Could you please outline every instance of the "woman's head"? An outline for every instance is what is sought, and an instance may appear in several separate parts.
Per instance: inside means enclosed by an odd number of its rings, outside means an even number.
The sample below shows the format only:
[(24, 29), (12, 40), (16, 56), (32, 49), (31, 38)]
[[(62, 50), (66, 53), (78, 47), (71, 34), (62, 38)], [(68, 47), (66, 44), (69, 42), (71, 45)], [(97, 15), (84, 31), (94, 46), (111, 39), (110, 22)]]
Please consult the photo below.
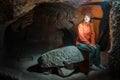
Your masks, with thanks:
[(85, 14), (84, 18), (84, 22), (89, 23), (91, 20), (91, 15), (89, 14)]

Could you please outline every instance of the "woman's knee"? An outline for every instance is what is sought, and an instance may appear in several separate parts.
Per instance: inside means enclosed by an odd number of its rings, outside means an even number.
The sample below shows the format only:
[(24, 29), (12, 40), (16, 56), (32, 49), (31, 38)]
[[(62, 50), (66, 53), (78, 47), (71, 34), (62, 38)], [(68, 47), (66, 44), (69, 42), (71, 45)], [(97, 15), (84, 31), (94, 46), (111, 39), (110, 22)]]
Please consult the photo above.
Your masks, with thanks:
[(100, 47), (97, 43), (96, 46), (96, 55), (100, 55)]
[(100, 47), (97, 43), (96, 45), (96, 48), (99, 49), (100, 49)]
[(89, 50), (89, 47), (85, 44), (84, 44), (81, 43), (77, 45), (78, 48), (82, 50)]
[(91, 53), (95, 53), (95, 51), (96, 51), (94, 47), (90, 46), (90, 49)]

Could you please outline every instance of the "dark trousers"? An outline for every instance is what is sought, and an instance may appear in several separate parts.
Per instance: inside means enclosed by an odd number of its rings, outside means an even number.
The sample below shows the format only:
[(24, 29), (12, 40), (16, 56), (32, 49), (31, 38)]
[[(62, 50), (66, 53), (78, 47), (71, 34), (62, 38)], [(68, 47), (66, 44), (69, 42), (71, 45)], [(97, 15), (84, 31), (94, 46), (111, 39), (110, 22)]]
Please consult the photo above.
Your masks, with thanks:
[(95, 64), (97, 66), (101, 65), (100, 64), (100, 47), (97, 43), (96, 46), (96, 48), (92, 47), (92, 46), (81, 43), (76, 46), (79, 48), (79, 49), (85, 51), (83, 50), (88, 51), (90, 51), (89, 58), (89, 65)]

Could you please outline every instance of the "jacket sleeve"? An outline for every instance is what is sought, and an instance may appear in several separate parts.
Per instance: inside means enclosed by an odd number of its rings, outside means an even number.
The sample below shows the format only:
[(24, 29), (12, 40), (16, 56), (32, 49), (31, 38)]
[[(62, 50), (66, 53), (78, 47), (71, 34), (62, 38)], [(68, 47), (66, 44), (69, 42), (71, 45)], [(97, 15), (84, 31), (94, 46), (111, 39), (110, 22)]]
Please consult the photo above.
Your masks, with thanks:
[(82, 43), (89, 44), (91, 43), (84, 37), (84, 32), (83, 27), (85, 27), (81, 24), (79, 24), (78, 29), (78, 37)]
[(91, 24), (91, 44), (95, 44), (95, 35), (94, 28), (93, 24)]

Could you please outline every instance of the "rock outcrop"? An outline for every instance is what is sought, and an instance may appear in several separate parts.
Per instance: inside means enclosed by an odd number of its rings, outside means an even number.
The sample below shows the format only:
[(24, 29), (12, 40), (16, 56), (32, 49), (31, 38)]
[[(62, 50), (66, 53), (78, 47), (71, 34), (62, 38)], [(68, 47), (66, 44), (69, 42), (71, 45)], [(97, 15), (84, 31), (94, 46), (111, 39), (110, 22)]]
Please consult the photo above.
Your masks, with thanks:
[[(11, 0), (0, 0), (0, 25), (4, 23), (7, 21), (14, 19), (13, 18), (13, 7), (10, 1)], [(2, 26), (0, 26), (0, 27), (1, 27)]]
[(64, 66), (68, 64), (71, 64), (80, 62), (84, 60), (83, 56), (79, 49), (77, 47), (73, 46), (66, 46), (68, 47), (64, 47), (52, 50), (45, 53), (41, 56), (38, 60), (39, 65), (42, 65), (40, 66), (46, 68), (51, 67), (55, 67)]
[(75, 16), (75, 8), (69, 5), (62, 3), (42, 3), (40, 4), (26, 14), (19, 18), (11, 24), (6, 28), (4, 40), (4, 44), (6, 48), (9, 53), (20, 53), (25, 52), (29, 53), (34, 52), (30, 50), (39, 51), (37, 52), (45, 51), (60, 47), (64, 45), (64, 43), (63, 42), (64, 38), (70, 38), (65, 40), (64, 42), (70, 42), (68, 43), (72, 45), (74, 44), (74, 40), (75, 38), (73, 37), (75, 32), (74, 33), (74, 28), (75, 22), (73, 19), (73, 18), (77, 20), (78, 21), (82, 20), (77, 17), (73, 17)]
[(120, 31), (119, 33), (120, 29), (120, 26), (119, 28), (120, 22), (120, 10), (119, 12), (120, 8), (120, 1), (116, 0), (114, 0), (112, 4), (112, 8), (110, 14), (110, 29), (111, 33), (112, 45), (111, 44), (112, 48), (112, 49), (109, 55), (109, 64), (110, 72), (112, 72), (112, 77), (113, 75), (118, 77), (116, 77), (117, 79), (115, 80), (119, 80), (120, 65)]
[(0, 5), (1, 3), (0, 8), (0, 24), (7, 21), (11, 20), (20, 16), (28, 12), (34, 8), (37, 4), (46, 2), (51, 3), (56, 2), (60, 2), (75, 5), (73, 6), (77, 6), (81, 3), (88, 1), (89, 0), (83, 0), (85, 1), (81, 0), (74, 0), (76, 1), (72, 0), (3, 0), (5, 1), (1, 0), (0, 1)]

